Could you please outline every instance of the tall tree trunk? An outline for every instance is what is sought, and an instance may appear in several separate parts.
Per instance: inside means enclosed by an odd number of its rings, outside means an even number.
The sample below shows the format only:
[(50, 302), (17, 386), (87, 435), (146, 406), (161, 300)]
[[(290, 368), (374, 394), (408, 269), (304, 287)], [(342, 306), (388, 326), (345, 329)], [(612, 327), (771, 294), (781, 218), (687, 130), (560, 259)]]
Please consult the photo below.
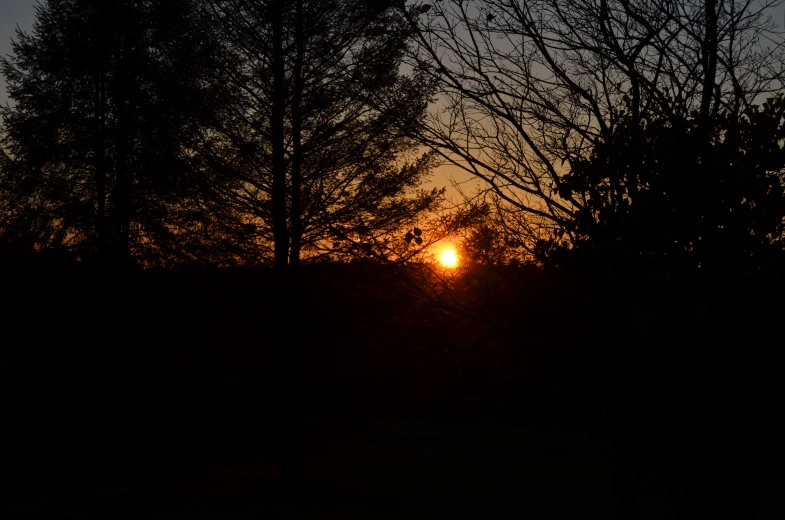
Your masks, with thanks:
[(288, 262), (289, 239), (287, 225), (286, 190), (285, 134), (286, 91), (285, 62), (283, 39), (284, 9), (284, 0), (274, 0), (272, 7), (273, 49), (273, 89), (271, 130), (272, 136), (272, 216), (274, 248), (274, 268), (278, 270), (286, 269)]
[(95, 108), (94, 112), (95, 124), (95, 173), (97, 206), (95, 227), (98, 239), (98, 252), (101, 262), (105, 262), (109, 254), (106, 224), (106, 181), (105, 144), (105, 92), (102, 68), (99, 67), (94, 76), (94, 98)]
[(302, 0), (296, 0), (295, 15), (295, 41), (296, 51), (293, 75), (294, 79), (294, 88), (291, 114), (292, 112), (293, 152), (292, 163), (291, 186), (292, 199), (291, 206), (291, 220), (292, 224), (291, 237), (290, 266), (295, 268), (299, 265), (301, 248), (302, 232), (302, 211), (301, 204), (302, 182), (301, 173), (303, 161), (302, 138), (302, 116), (301, 107), (304, 84), (302, 71), (305, 49), (305, 39)]
[(285, 122), (287, 98), (284, 47), (284, 0), (274, 0), (272, 4), (273, 62), (272, 136), (273, 158), (272, 198), (274, 253), (276, 312), (281, 328), (277, 333), (281, 364), (279, 388), (282, 412), (280, 419), (280, 428), (282, 455), (281, 473), (283, 518), (300, 518), (302, 493), (304, 482), (304, 455), (303, 451), (304, 431), (302, 408), (302, 387), (300, 371), (298, 333), (297, 323), (302, 319), (297, 310), (300, 297), (298, 273), (288, 268), (290, 239), (288, 228), (285, 147)]
[(116, 102), (118, 114), (117, 171), (116, 185), (114, 233), (113, 241), (115, 266), (121, 270), (125, 269), (128, 265), (130, 253), (130, 202), (131, 196), (130, 147), (131, 103), (129, 89), (129, 53), (128, 43), (124, 41), (121, 60), (118, 90), (119, 95)]

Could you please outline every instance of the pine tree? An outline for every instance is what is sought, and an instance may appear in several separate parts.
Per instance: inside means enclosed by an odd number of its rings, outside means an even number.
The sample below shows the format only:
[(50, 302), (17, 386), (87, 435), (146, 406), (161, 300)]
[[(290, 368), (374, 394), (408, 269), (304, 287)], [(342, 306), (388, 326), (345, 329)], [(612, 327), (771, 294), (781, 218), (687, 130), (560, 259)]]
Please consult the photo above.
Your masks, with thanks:
[(40, 248), (62, 247), (87, 255), (96, 253), (118, 265), (177, 254), (176, 235), (178, 210), (200, 189), (190, 159), (201, 122), (211, 117), (220, 97), (209, 88), (208, 73), (214, 70), (214, 44), (195, 1), (188, 0), (49, 0), (39, 6), (31, 35), (18, 31), (11, 56), (0, 61), (13, 105), (2, 108), (2, 147), (5, 162), (0, 179), (0, 190), (11, 209), (2, 225), (4, 235), (26, 235)]

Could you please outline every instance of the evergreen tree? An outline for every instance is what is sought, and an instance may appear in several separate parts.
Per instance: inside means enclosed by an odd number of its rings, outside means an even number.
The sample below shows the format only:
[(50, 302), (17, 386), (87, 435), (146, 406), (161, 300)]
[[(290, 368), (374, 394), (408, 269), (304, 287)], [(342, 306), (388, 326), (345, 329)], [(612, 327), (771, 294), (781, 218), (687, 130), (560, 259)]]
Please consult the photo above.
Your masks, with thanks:
[(4, 236), (25, 236), (39, 248), (64, 247), (85, 254), (97, 253), (121, 266), (132, 260), (149, 262), (162, 256), (178, 254), (175, 217), (200, 188), (190, 159), (198, 128), (220, 104), (218, 92), (209, 88), (208, 73), (214, 69), (214, 43), (194, 1), (124, 0), (50, 0), (38, 6), (32, 34), (18, 31), (12, 54), (0, 62), (13, 106), (2, 107), (2, 148), (4, 159), (0, 189), (9, 206), (2, 228)]

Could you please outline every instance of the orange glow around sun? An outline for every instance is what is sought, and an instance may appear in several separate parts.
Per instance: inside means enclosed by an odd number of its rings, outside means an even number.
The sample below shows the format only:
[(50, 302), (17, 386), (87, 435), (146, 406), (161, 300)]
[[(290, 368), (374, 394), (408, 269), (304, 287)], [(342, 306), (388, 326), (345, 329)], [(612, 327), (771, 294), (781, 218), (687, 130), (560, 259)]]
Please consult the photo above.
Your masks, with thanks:
[(454, 250), (445, 250), (440, 256), (441, 263), (447, 267), (455, 267), (458, 262), (458, 258)]

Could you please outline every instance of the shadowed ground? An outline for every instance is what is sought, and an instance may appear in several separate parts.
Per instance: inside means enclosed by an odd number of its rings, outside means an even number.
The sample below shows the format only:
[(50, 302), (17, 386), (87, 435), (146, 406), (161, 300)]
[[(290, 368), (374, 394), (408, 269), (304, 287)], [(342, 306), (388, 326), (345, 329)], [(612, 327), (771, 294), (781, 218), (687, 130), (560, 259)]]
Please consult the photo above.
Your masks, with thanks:
[[(610, 468), (605, 456), (608, 447), (584, 433), (420, 423), (373, 423), (360, 432), (335, 432), (334, 439), (320, 433), (307, 458), (307, 484), (303, 503), (310, 518), (429, 518), (471, 514), (501, 516), (506, 512), (551, 511), (554, 517), (593, 518), (611, 516)], [(282, 497), (274, 491), (278, 468), (276, 454), (260, 449), (262, 438), (198, 439), (189, 444), (181, 441), (173, 445), (147, 445), (146, 453), (134, 464), (42, 464), (33, 466), (14, 481), (14, 516), (20, 518), (139, 518), (255, 518), (274, 509)]]
[[(319, 274), (305, 295), (299, 324), (283, 330), (272, 319), (263, 276), (251, 273), (147, 273), (133, 282), (133, 298), (121, 303), (119, 317), (111, 317), (117, 303), (102, 299), (95, 285), (75, 279), (24, 287), (8, 322), (15, 331), (2, 358), (4, 403), (3, 468), (9, 483), (3, 490), (4, 518), (267, 518), (289, 502), (301, 503), (307, 518), (382, 518), (507, 517), (511, 511), (546, 518), (612, 518), (611, 446), (605, 418), (607, 407), (598, 346), (579, 322), (564, 328), (557, 302), (542, 300), (516, 311), (525, 334), (516, 338), (417, 301), (390, 282), (375, 276), (351, 284), (333, 273)], [(306, 489), (303, 497), (286, 497), (277, 490), (281, 452), (277, 439), (280, 395), (276, 339), (287, 330), (294, 330), (304, 348), (303, 365), (306, 413)], [(661, 477), (654, 458), (643, 461), (637, 494), (641, 519), (665, 517)], [(643, 376), (627, 394), (636, 428), (649, 428), (662, 409)]]

